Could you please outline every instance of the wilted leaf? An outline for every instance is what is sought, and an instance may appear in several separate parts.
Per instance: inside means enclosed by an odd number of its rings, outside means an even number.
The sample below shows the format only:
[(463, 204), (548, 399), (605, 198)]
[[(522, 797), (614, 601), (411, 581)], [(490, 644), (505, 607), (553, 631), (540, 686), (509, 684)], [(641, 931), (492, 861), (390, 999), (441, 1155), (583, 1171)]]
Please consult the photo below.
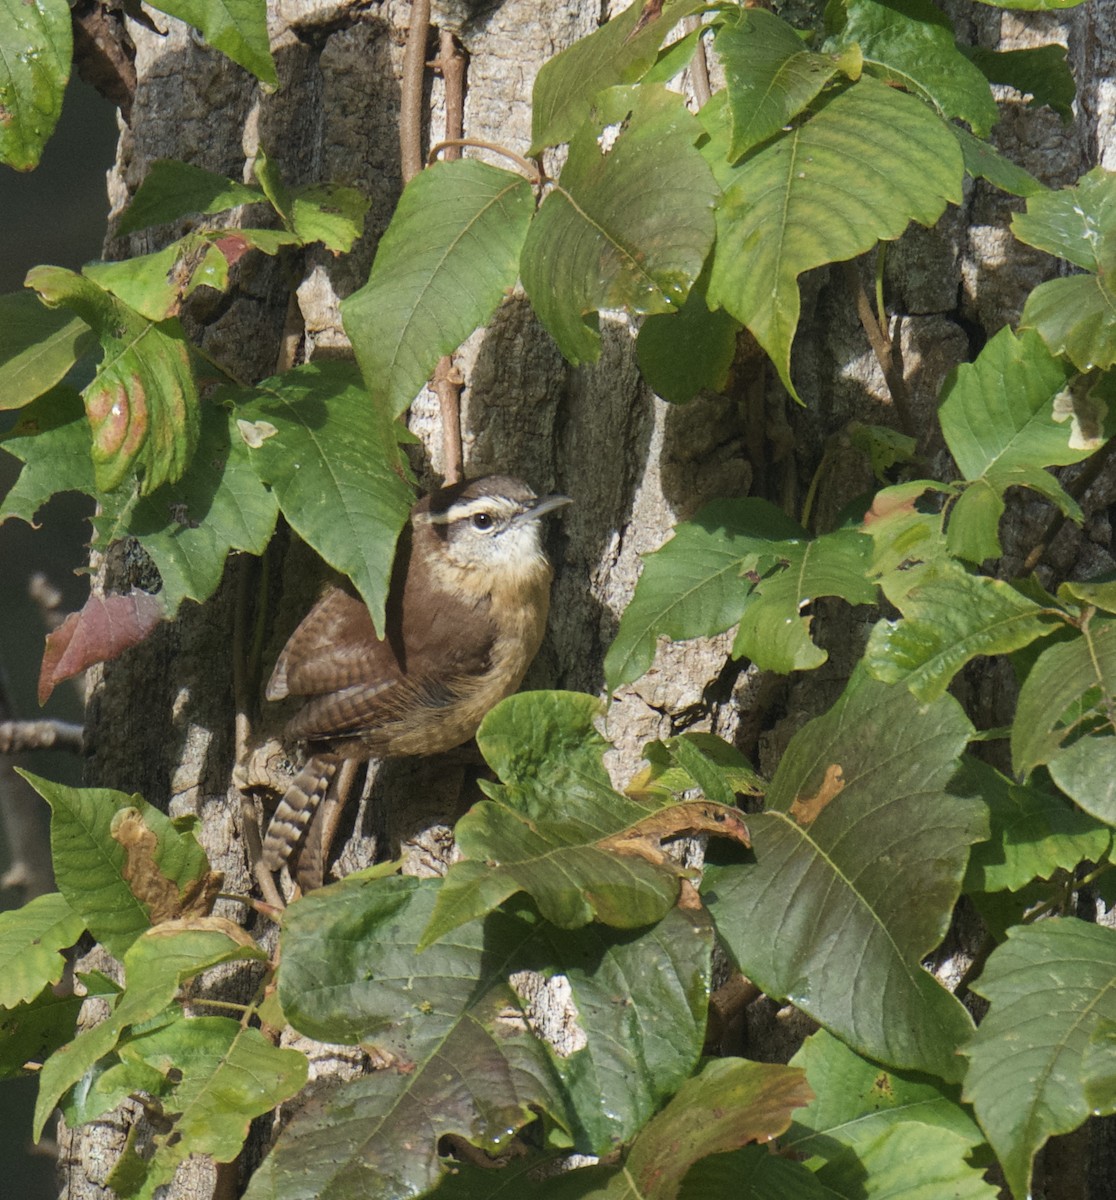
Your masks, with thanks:
[(534, 206), (530, 184), (522, 176), (465, 158), (456, 162), (434, 164), (409, 182), (379, 245), (368, 283), (342, 303), (342, 319), (370, 391), (394, 413), (403, 412), (431, 374), (440, 356), (453, 352), (476, 327), (485, 323), (517, 278), (520, 253)]
[(18, 909), (0, 912), (0, 1009), (9, 1009), (34, 999), (45, 987), (58, 982), (65, 967), (65, 960), (60, 952), (74, 945), (85, 929), (85, 924), (58, 892), (36, 897)]
[[(771, 996), (788, 999), (862, 1053), (895, 1067), (922, 1070), (955, 1081), (961, 1072), (955, 1050), (972, 1029), (962, 1005), (920, 966), (921, 959), (945, 936), (971, 844), (988, 835), (984, 807), (951, 784), (972, 728), (957, 702), (945, 695), (932, 704), (920, 704), (905, 687), (885, 687), (858, 671), (833, 709), (800, 729), (790, 743), (768, 792), (766, 812), (748, 816), (756, 863), (723, 868), (705, 895), (719, 932), (741, 970)], [(804, 821), (792, 815), (796, 802), (809, 808)], [(829, 779), (829, 798), (819, 803)]]
[(634, 313), (664, 313), (681, 306), (704, 264), (714, 237), (713, 205), (717, 190), (712, 174), (694, 146), (702, 130), (679, 96), (657, 85), (613, 88), (596, 97), (585, 124), (573, 136), (564, 168), (531, 223), (522, 251), (521, 278), (535, 311), (571, 363), (595, 361), (601, 348), (596, 315), (600, 309), (625, 309)]
[(138, 808), (118, 809), (111, 820), (110, 835), (126, 852), (121, 875), (132, 894), (147, 908), (152, 925), (182, 917), (207, 916), (211, 911), (223, 879), (219, 873), (207, 872), (197, 880), (191, 880), (181, 889), (176, 881), (163, 873), (159, 861), (159, 838)]
[[(183, 913), (191, 910), (195, 898), (209, 886), (208, 862), (194, 835), (178, 830), (167, 816), (138, 797), (106, 789), (66, 787), (23, 772), (28, 781), (52, 807), (51, 850), (59, 890), (96, 939), (118, 958), (155, 919), (146, 903), (130, 888), (128, 875), (140, 873), (142, 863), (147, 874), (170, 880), (178, 888)], [(153, 833), (158, 843), (140, 858), (130, 854), (121, 840), (113, 834), (120, 813), (128, 814), (134, 832), (137, 819)]]
[(0, 410), (21, 408), (59, 383), (76, 361), (94, 347), (95, 339), (85, 322), (64, 312), (49, 309), (34, 295), (24, 292), (0, 296)]
[(22, 172), (35, 167), (60, 115), (65, 89), (70, 73), (72, 50), (71, 14), (66, 0), (39, 0), (35, 4), (21, 0), (0, 0), (0, 45), (6, 49), (0, 56), (0, 161)]
[(278, 78), (270, 50), (266, 5), (259, 0), (160, 0), (151, 6), (198, 28), (209, 43), (252, 74), (272, 91), (278, 86)]
[[(962, 159), (950, 130), (920, 101), (864, 76), (787, 134), (756, 150), (735, 172), (718, 209), (717, 238), (709, 290), (709, 303), (722, 307), (747, 326), (772, 359), (785, 386), (795, 395), (790, 375), (790, 351), (800, 312), (798, 277), (803, 271), (861, 254), (881, 240), (897, 239), (911, 220), (930, 226), (941, 216), (947, 202), (961, 200)], [(847, 188), (848, 164), (856, 162), (857, 187)]]
[(303, 366), (259, 383), (252, 396), (235, 408), (234, 417), (255, 427), (264, 421), (276, 431), (249, 448), (250, 461), (259, 478), (273, 489), (282, 512), (296, 532), (332, 566), (348, 575), (369, 607), (375, 626), (382, 631), (395, 544), (414, 499), (406, 481), (408, 472), (396, 441), (396, 427), (382, 404), (375, 403), (364, 388), (354, 363), (338, 361)]
[(81, 610), (68, 616), (59, 627), (47, 635), (38, 684), (38, 703), (45, 704), (57, 684), (100, 662), (110, 661), (144, 640), (166, 615), (162, 602), (158, 597), (134, 588), (129, 594), (91, 595)]
[(485, 718), (478, 733), (478, 746), (503, 783), (481, 785), (492, 798), (474, 805), (454, 829), (461, 860), (452, 864), (422, 945), (430, 945), (467, 921), (479, 918), (517, 892), (529, 893), (545, 918), (561, 928), (577, 928), (595, 919), (620, 928), (634, 928), (660, 920), (677, 901), (683, 867), (663, 853), (661, 841), (702, 831), (721, 834), (748, 843), (739, 811), (707, 802), (687, 804), (638, 803), (613, 791), (601, 758), (607, 745), (593, 727), (600, 703), (593, 697), (577, 693), (541, 692), (520, 694), (503, 702)]
[(1114, 1112), (1112, 1105), (1094, 1111), (1086, 1097), (1083, 1079), (1100, 1048), (1089, 1040), (1100, 1022), (1116, 1020), (1116, 932), (1069, 917), (1009, 929), (1007, 941), (993, 951), (974, 990), (991, 1002), (991, 1008), (964, 1052), (971, 1060), (964, 1091), (997, 1155), (1014, 1196), (1021, 1198), (1029, 1194), (1033, 1156), (1050, 1136), (1077, 1128), (1092, 1112)]
[(644, 12), (644, 6), (637, 0), (626, 9), (588, 37), (582, 39), (547, 61), (537, 74), (532, 97), (532, 153), (570, 139), (586, 119), (594, 98), (605, 88), (641, 79), (655, 61), (658, 49), (671, 29), (687, 15), (703, 6), (699, 0), (666, 0), (658, 17), (636, 30)]
[(98, 490), (110, 491), (122, 484), (135, 468), (142, 468), (141, 493), (149, 493), (165, 482), (179, 478), (193, 453), (198, 431), (198, 400), (184, 335), (176, 320), (152, 323), (89, 280), (59, 267), (36, 267), (26, 280), (51, 306), (66, 305), (93, 328), (105, 353), (94, 380), (82, 393), (93, 436), (93, 460)]
[(904, 614), (903, 621), (880, 620), (871, 633), (864, 660), (872, 675), (886, 683), (904, 682), (920, 699), (931, 700), (942, 695), (956, 673), (969, 661), (977, 656), (1009, 653), (1065, 627), (1065, 619), (1054, 609), (1043, 607), (1002, 581), (985, 576), (969, 574), (960, 564), (948, 559), (929, 565), (904, 595), (893, 600)]

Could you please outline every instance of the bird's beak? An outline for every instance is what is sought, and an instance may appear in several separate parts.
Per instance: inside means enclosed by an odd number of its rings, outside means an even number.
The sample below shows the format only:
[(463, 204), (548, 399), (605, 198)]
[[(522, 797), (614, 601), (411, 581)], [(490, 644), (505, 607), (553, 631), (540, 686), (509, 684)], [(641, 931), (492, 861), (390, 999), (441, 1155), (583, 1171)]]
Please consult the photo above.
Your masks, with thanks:
[(523, 519), (536, 519), (550, 512), (563, 507), (573, 502), (572, 498), (564, 495), (553, 494), (541, 497), (534, 506), (521, 515)]

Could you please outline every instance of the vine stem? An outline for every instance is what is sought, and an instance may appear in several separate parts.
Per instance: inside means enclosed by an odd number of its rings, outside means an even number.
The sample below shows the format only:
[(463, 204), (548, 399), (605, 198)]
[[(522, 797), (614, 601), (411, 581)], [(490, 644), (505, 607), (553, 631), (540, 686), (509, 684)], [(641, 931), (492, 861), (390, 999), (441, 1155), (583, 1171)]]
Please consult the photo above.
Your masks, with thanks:
[(412, 0), (410, 21), (405, 50), (401, 86), (401, 106), (399, 130), (401, 171), (404, 185), (422, 170), (423, 164), (421, 145), (423, 88), (426, 63), (426, 47), (430, 23), (430, 0)]
[(518, 165), (535, 187), (546, 180), (537, 162), (527, 158), (500, 144), (469, 137), (444, 139), (433, 146), (428, 154), (428, 162), (433, 163), (441, 152), (456, 147), (469, 147), (487, 150), (506, 158)]
[[(699, 34), (693, 60), (690, 66), (690, 80), (696, 106), (700, 109), (710, 100), (712, 94), (704, 36)], [(687, 34), (701, 28), (702, 23), (700, 15), (694, 14), (683, 20), (683, 29)]]

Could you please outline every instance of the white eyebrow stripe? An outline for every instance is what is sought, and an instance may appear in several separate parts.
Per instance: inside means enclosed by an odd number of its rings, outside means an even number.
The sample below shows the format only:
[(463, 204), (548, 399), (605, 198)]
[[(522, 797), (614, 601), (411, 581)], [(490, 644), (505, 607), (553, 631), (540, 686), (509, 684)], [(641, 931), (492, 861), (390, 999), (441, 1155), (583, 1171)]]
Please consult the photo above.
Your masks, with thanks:
[(519, 511), (521, 506), (513, 501), (499, 497), (486, 496), (470, 501), (458, 501), (451, 505), (445, 512), (428, 514), (427, 519), (432, 524), (448, 524), (469, 518), (479, 513), (484, 513), (497, 517), (509, 519)]

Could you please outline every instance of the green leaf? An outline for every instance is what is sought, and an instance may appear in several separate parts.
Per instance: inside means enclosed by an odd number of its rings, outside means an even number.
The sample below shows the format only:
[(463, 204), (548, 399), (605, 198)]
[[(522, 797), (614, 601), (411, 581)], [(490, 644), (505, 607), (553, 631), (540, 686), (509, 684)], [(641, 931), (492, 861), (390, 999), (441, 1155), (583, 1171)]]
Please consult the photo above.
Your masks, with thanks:
[(528, 892), (546, 919), (561, 928), (578, 928), (595, 919), (618, 928), (634, 928), (660, 920), (678, 899), (679, 879), (686, 870), (660, 852), (661, 840), (700, 830), (739, 836), (739, 821), (729, 821), (733, 811), (709, 804), (640, 803), (613, 791), (601, 757), (608, 745), (593, 727), (601, 707), (597, 698), (580, 693), (542, 692), (516, 695), (498, 705), (484, 720), (476, 737), (482, 753), (503, 783), (482, 785), (491, 799), (477, 803), (458, 822), (454, 832), (461, 859), (451, 866), (423, 945), (429, 945), (467, 921), (476, 919), (518, 892)]
[(85, 924), (58, 892), (38, 896), (20, 908), (0, 913), (0, 1008), (7, 1009), (32, 1000), (47, 986), (59, 982), (66, 964), (61, 952), (74, 945), (85, 929)]
[(846, 1161), (852, 1164), (886, 1133), (913, 1123), (945, 1130), (962, 1140), (962, 1152), (974, 1149), (983, 1141), (982, 1133), (960, 1101), (959, 1088), (924, 1075), (885, 1069), (861, 1056), (823, 1029), (808, 1037), (790, 1063), (803, 1069), (816, 1098), (797, 1114), (787, 1134), (780, 1140), (782, 1150), (800, 1160)]
[(645, 380), (656, 394), (671, 403), (686, 403), (702, 390), (722, 391), (726, 386), (736, 349), (740, 324), (723, 309), (710, 311), (706, 303), (704, 287), (700, 279), (691, 289), (682, 307), (675, 312), (649, 315), (641, 324), (636, 345), (639, 368)]
[(1081, 510), (1046, 468), (1081, 461), (1092, 451), (1070, 447), (1070, 429), (1055, 416), (1055, 404), (1072, 374), (1067, 366), (1049, 355), (1037, 334), (1025, 332), (1018, 337), (1007, 326), (986, 345), (974, 363), (960, 365), (944, 385), (939, 413), (943, 435), (964, 478), (978, 485), (963, 492), (953, 512), (948, 533), (950, 551), (975, 563), (1002, 554), (997, 525), (1004, 508), (1003, 493), (1011, 486), (1029, 486), (1051, 499), (1065, 515), (1081, 520)]
[(160, 1091), (160, 1104), (168, 1120), (156, 1125), (152, 1133), (153, 1154), (142, 1161), (142, 1186), (116, 1191), (122, 1197), (136, 1196), (148, 1200), (160, 1186), (170, 1182), (179, 1164), (192, 1154), (206, 1154), (218, 1163), (232, 1162), (242, 1149), (251, 1121), (296, 1094), (306, 1082), (308, 1063), (302, 1051), (275, 1047), (256, 1029), (243, 1027), (238, 1021), (224, 1017), (201, 1017), (179, 1020), (121, 1045), (119, 1053), (125, 1063), (137, 1063), (176, 1083)]
[(0, 296), (0, 410), (21, 408), (59, 383), (73, 365), (95, 345), (95, 340), (87, 325), (78, 318), (47, 308), (32, 294), (25, 292)]
[(889, 427), (853, 421), (845, 428), (849, 443), (866, 455), (871, 464), (873, 472), (878, 482), (885, 483), (887, 472), (897, 465), (913, 463), (916, 459), (917, 443), (916, 439)]
[(303, 244), (319, 241), (335, 253), (347, 252), (363, 231), (363, 222), (370, 202), (358, 189), (332, 184), (313, 184), (289, 187), (283, 181), (275, 164), (268, 159), (264, 149), (259, 147), (253, 161), (253, 169), (261, 188), (289, 231)]
[(282, 512), (296, 532), (332, 566), (350, 577), (368, 606), (376, 628), (382, 630), (395, 544), (414, 499), (406, 481), (407, 471), (396, 442), (395, 427), (382, 405), (375, 403), (362, 386), (355, 364), (339, 361), (299, 367), (258, 384), (254, 395), (233, 411), (249, 449), (249, 458), (260, 479), (272, 488)]
[(34, 526), (36, 514), (54, 494), (67, 491), (80, 491), (93, 496), (96, 491), (92, 461), (90, 457), (91, 434), (80, 396), (68, 388), (60, 386), (34, 401), (23, 410), (16, 425), (0, 439), (0, 446), (25, 465), (0, 506), (0, 522), (14, 516)]
[(59, 267), (34, 267), (26, 280), (50, 306), (66, 305), (94, 329), (105, 353), (94, 379), (82, 393), (93, 436), (93, 460), (97, 490), (110, 491), (122, 484), (137, 467), (143, 472), (139, 487), (143, 495), (181, 476), (193, 452), (198, 432), (198, 394), (190, 368), (186, 338), (176, 320), (152, 323), (84, 277)]
[(1064, 798), (1035, 786), (1017, 784), (989, 765), (974, 759), (966, 763), (966, 770), (982, 800), (988, 805), (991, 824), (991, 838), (973, 848), (964, 883), (965, 892), (1019, 891), (1034, 879), (1048, 879), (1058, 870), (1073, 871), (1081, 861), (1103, 861), (1111, 846), (1112, 832), (1086, 814), (1068, 805)]
[(521, 1019), (521, 1002), (506, 981), (521, 946), (535, 935), (535, 923), (502, 914), (483, 925), (471, 926), (419, 956), (415, 945), (428, 920), (442, 881), (397, 876), (374, 880), (350, 879), (313, 893), (286, 909), (281, 939), (280, 999), (288, 1019), (303, 1033), (330, 1040), (373, 1044), (397, 1066), (345, 1083), (292, 1119), (249, 1186), (246, 1198), (281, 1197), (285, 1200), (423, 1194), (443, 1174), (437, 1151), (439, 1137), (454, 1133), (495, 1153), (540, 1112), (562, 1121), (562, 1106), (547, 1049)]
[(251, 73), (271, 90), (278, 88), (278, 78), (270, 50), (266, 5), (260, 0), (160, 0), (151, 6), (196, 27), (211, 45)]
[(766, 812), (748, 817), (756, 863), (724, 868), (705, 895), (717, 929), (742, 971), (772, 997), (785, 997), (862, 1053), (893, 1067), (920, 1070), (954, 1081), (961, 1072), (955, 1050), (972, 1029), (963, 1006), (920, 966), (920, 960), (945, 936), (971, 844), (988, 836), (984, 807), (951, 784), (972, 725), (949, 695), (923, 705), (904, 687), (884, 687), (860, 671), (831, 711), (800, 729), (790, 743), (768, 792)]
[(733, 648), (733, 657), (747, 657), (762, 670), (773, 670), (782, 673), (819, 667), (829, 656), (809, 638), (812, 617), (798, 615), (819, 596), (838, 596), (853, 604), (872, 604), (877, 597), (875, 584), (869, 580), (872, 554), (872, 539), (854, 529), (841, 529), (812, 540), (791, 539), (772, 546), (781, 559), (776, 569), (764, 575), (755, 584), (742, 615)]
[(796, 116), (804, 110), (841, 68), (836, 55), (810, 53), (798, 32), (774, 14), (757, 8), (730, 15), (713, 41), (717, 55), (724, 67), (731, 133), (729, 156), (734, 163), (749, 149), (781, 131)]
[[(962, 158), (956, 141), (945, 125), (919, 101), (867, 77), (834, 97), (791, 132), (756, 151), (738, 168), (717, 212), (717, 239), (709, 291), (710, 304), (723, 307), (748, 327), (772, 359), (785, 385), (796, 397), (790, 377), (790, 350), (800, 311), (798, 276), (808, 269), (851, 258), (873, 247), (877, 241), (897, 239), (911, 220), (930, 226), (941, 216), (947, 202), (961, 199)], [(850, 162), (857, 164), (857, 188), (845, 187)]]
[(1011, 738), (1012, 766), (1019, 775), (1027, 775), (1037, 766), (1055, 758), (1094, 708), (1101, 708), (1116, 692), (1116, 620), (1094, 616), (1081, 630), (1081, 635), (1048, 647), (1037, 658), (1021, 687)]
[(832, 1200), (833, 1193), (829, 1193), (805, 1165), (773, 1154), (768, 1147), (745, 1147), (737, 1151), (706, 1157), (697, 1162), (687, 1174), (678, 1193), (678, 1200), (716, 1200), (721, 1197), (731, 1196), (736, 1200)]
[(886, 83), (902, 87), (927, 102), (945, 119), (959, 118), (967, 122), (977, 136), (988, 136), (999, 115), (987, 80), (957, 46), (950, 18), (929, 0), (833, 0), (826, 10), (827, 28), (840, 38), (827, 43), (827, 48), (856, 44), (863, 54), (865, 66)]
[(1076, 93), (1074, 79), (1067, 60), (1066, 46), (1054, 44), (1002, 51), (997, 51), (982, 47), (961, 47), (961, 51), (969, 58), (991, 83), (1010, 86), (1024, 95), (1030, 95), (1035, 104), (1049, 106), (1067, 122), (1073, 119), (1072, 107)]
[(864, 660), (873, 677), (888, 683), (904, 682), (922, 700), (932, 700), (942, 695), (957, 672), (974, 657), (1010, 653), (1065, 626), (1057, 611), (1042, 607), (1005, 582), (985, 576), (969, 574), (959, 563), (947, 559), (927, 567), (904, 595), (894, 600), (906, 619), (899, 621), (880, 620), (872, 630)]
[(672, 798), (697, 786), (707, 798), (726, 805), (736, 804), (736, 794), (762, 795), (767, 786), (736, 748), (712, 733), (692, 732), (663, 741), (648, 743), (642, 753), (649, 766), (634, 777), (624, 792), (636, 800)]
[(262, 202), (266, 198), (260, 189), (186, 163), (162, 159), (154, 161), (120, 220), (117, 236), (122, 236), (150, 226), (168, 223), (190, 214), (210, 215), (243, 205)]
[(934, 481), (918, 480), (881, 489), (875, 496), (862, 525), (874, 541), (873, 572), (889, 601), (896, 606), (932, 565), (948, 560), (945, 536), (942, 531), (942, 514), (923, 502), (926, 492), (948, 492), (948, 488)]
[(60, 116), (65, 88), (69, 78), (72, 53), (71, 14), (66, 0), (40, 0), (32, 5), (20, 0), (0, 0), (0, 45), (6, 49), (0, 57), (0, 161), (20, 170), (29, 170), (36, 166)]
[(145, 933), (132, 944), (122, 958), (127, 986), (107, 1020), (80, 1033), (75, 1039), (55, 1052), (43, 1065), (34, 1119), (34, 1135), (37, 1140), (47, 1119), (62, 1097), (98, 1062), (114, 1050), (127, 1029), (158, 1015), (169, 1006), (182, 983), (208, 968), (226, 962), (250, 960), (266, 962), (267, 956), (238, 926), (222, 918), (209, 917), (183, 921), (169, 921)]
[(982, 178), (1001, 190), (1016, 196), (1027, 197), (1046, 190), (1043, 184), (1031, 174), (1004, 156), (990, 144), (975, 137), (959, 125), (949, 125), (950, 130), (956, 138), (961, 148), (966, 173), (975, 178)]
[(704, 6), (699, 0), (666, 0), (659, 16), (637, 31), (637, 27), (644, 13), (644, 6), (637, 1), (602, 27), (547, 61), (536, 76), (532, 98), (532, 155), (571, 138), (587, 118), (594, 98), (606, 88), (639, 80), (652, 67), (665, 36), (682, 18)]
[(981, 0), (981, 2), (997, 8), (1009, 8), (1014, 10), (1043, 12), (1048, 11), (1058, 11), (1074, 7), (1083, 2), (1083, 0)]
[(752, 580), (774, 565), (785, 542), (807, 536), (799, 525), (768, 501), (752, 499), (738, 501), (717, 501), (703, 508), (692, 520), (676, 526), (672, 539), (657, 551), (645, 556), (643, 571), (605, 660), (605, 678), (611, 691), (642, 676), (651, 665), (658, 636), (679, 640), (719, 633), (735, 625), (745, 609)]
[(1058, 587), (1058, 598), (1065, 603), (1076, 603), (1097, 607), (1109, 613), (1116, 614), (1116, 580), (1110, 573), (1092, 579), (1081, 581), (1066, 581)]
[(77, 1020), (85, 997), (70, 995), (59, 997), (49, 985), (32, 1000), (7, 1009), (0, 1009), (0, 1080), (25, 1075), (24, 1064), (41, 1062), (74, 1038)]
[(1009, 1186), (1016, 1197), (1029, 1195), (1033, 1156), (1050, 1136), (1077, 1128), (1094, 1111), (1086, 1098), (1083, 1076), (1097, 1047), (1089, 1041), (1099, 1022), (1116, 1020), (1116, 932), (1071, 917), (1009, 929), (1007, 941), (993, 951), (974, 990), (991, 1002), (991, 1007), (964, 1053), (971, 1059), (964, 1091), (1002, 1166)]
[(1112, 1111), (1116, 1106), (1116, 1021), (1104, 1019), (1098, 1021), (1091, 1035), (1082, 1076), (1087, 1101), (1092, 1111)]
[(694, 144), (702, 132), (699, 122), (688, 112), (681, 97), (656, 84), (611, 89), (598, 95), (586, 121), (572, 138), (565, 167), (532, 221), (522, 252), (521, 277), (533, 307), (565, 356), (574, 364), (597, 360), (600, 344), (596, 314), (599, 310), (622, 308), (634, 313), (664, 313), (681, 306), (702, 268), (714, 237), (713, 203), (718, 191), (712, 175)]
[(228, 554), (235, 550), (262, 555), (274, 529), (279, 507), (274, 492), (262, 484), (250, 460), (251, 453), (237, 429), (237, 414), (213, 402), (203, 409), (199, 446), (186, 473), (177, 483), (167, 484), (129, 508), (124, 518), (105, 530), (109, 539), (127, 534), (138, 538), (158, 568), (163, 583), (162, 600), (170, 618), (184, 598), (202, 602), (217, 590)]
[(405, 189), (388, 228), (380, 242), (368, 283), (342, 303), (342, 319), (370, 391), (396, 413), (404, 411), (429, 377), (441, 355), (452, 353), (477, 326), (485, 323), (517, 278), (520, 253), (534, 206), (531, 185), (521, 176), (469, 159), (438, 163), (417, 174)]
[(1104, 736), (1097, 735), (1081, 738), (1048, 762), (1048, 769), (1056, 785), (1087, 812), (1110, 825), (1116, 825), (1116, 740), (1110, 727)]
[[(20, 772), (51, 807), (51, 851), (58, 888), (76, 915), (107, 950), (119, 957), (153, 922), (174, 914), (175, 901), (184, 901), (204, 878), (209, 868), (206, 857), (193, 834), (181, 832), (167, 816), (137, 796), (99, 788), (73, 788)], [(145, 829), (150, 836), (147, 840), (126, 834), (143, 834)], [(156, 899), (162, 893), (162, 908)]]

